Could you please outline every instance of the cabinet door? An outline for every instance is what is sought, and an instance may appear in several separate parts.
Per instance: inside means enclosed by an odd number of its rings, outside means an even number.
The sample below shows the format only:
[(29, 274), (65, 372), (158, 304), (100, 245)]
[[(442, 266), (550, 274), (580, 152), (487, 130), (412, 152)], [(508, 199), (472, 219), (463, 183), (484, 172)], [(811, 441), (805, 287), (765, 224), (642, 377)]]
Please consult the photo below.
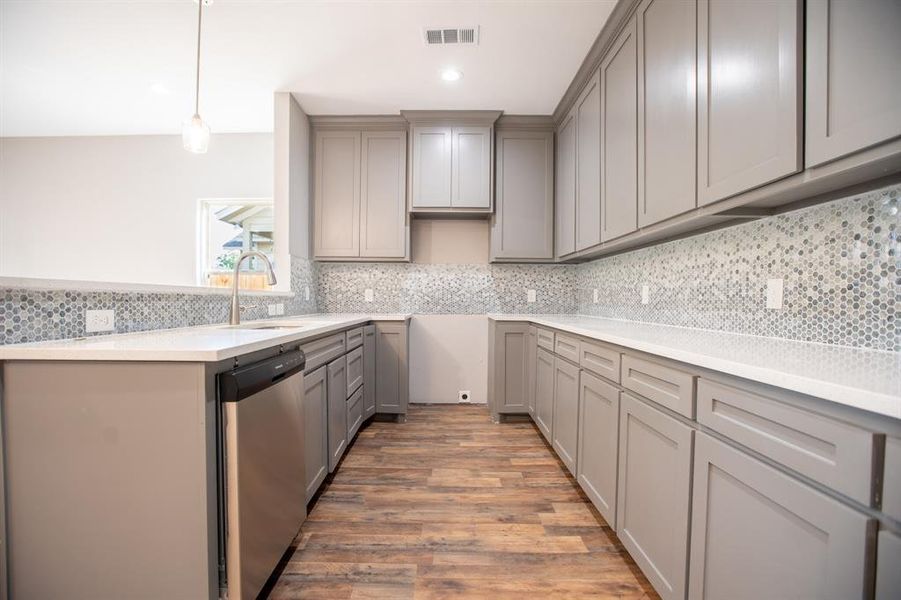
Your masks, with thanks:
[(306, 502), (310, 501), (329, 472), (327, 374), (327, 366), (323, 366), (315, 371), (304, 376), (304, 384), (305, 390), (303, 402), (305, 462), (305, 475)]
[(526, 403), (527, 387), (528, 324), (511, 322), (496, 322), (494, 328), (493, 371), (492, 383), (494, 387), (492, 394), (494, 404), (493, 412), (497, 414), (512, 413), (522, 413), (527, 411)]
[(623, 544), (656, 590), (664, 600), (684, 599), (686, 594), (690, 480), (693, 432), (688, 426), (624, 392), (620, 398), (619, 478), (617, 494), (617, 532)]
[(637, 230), (637, 185), (638, 181), (637, 150), (637, 59), (635, 22), (633, 18), (619, 36), (600, 67), (601, 91), (601, 204), (603, 208), (601, 240), (607, 241)]
[(583, 250), (601, 242), (601, 229), (602, 223), (601, 208), (602, 204), (601, 195), (601, 91), (597, 72), (589, 81), (574, 106), (576, 122), (576, 171), (575, 250)]
[(358, 347), (346, 354), (346, 364), (347, 372), (346, 379), (347, 383), (346, 396), (348, 399), (359, 387), (363, 385), (364, 376), (363, 351), (363, 347)]
[(553, 418), (552, 437), (553, 441), (552, 445), (561, 460), (572, 474), (576, 473), (578, 434), (579, 374), (579, 367), (559, 357), (555, 358)]
[(891, 600), (901, 597), (901, 570), (899, 566), (901, 562), (901, 536), (886, 530), (881, 530), (878, 535), (878, 544), (875, 589), (875, 600)]
[(409, 392), (408, 359), (408, 344), (407, 325), (403, 322), (381, 322), (376, 324), (376, 409), (377, 413), (406, 414), (407, 410)]
[(619, 413), (619, 392), (616, 388), (597, 377), (583, 370), (580, 377), (579, 420), (579, 440), (577, 480), (586, 494), (610, 526), (614, 528), (616, 521), (616, 503)]
[(529, 326), (527, 366), (527, 377), (528, 411), (534, 420), (535, 414), (536, 388), (537, 352), (537, 329), (533, 326)]
[(698, 205), (706, 205), (798, 172), (801, 168), (800, 80), (801, 40), (800, 26), (801, 0), (698, 0)]
[(452, 140), (452, 131), (450, 127), (412, 127), (412, 208), (447, 208), (451, 206)]
[(452, 131), (452, 181), (451, 206), (455, 208), (491, 208), (491, 147), (492, 127), (455, 127)]
[(342, 356), (328, 364), (327, 369), (328, 424), (328, 448), (329, 454), (328, 459), (329, 473), (334, 471), (347, 446), (347, 416), (346, 405), (347, 393), (346, 358)]
[(644, 0), (637, 12), (638, 71), (638, 227), (644, 227), (696, 208), (696, 92), (697, 0)]
[(575, 250), (575, 210), (576, 205), (575, 194), (575, 169), (576, 147), (575, 120), (574, 113), (571, 112), (557, 130), (555, 177), (555, 249), (557, 257), (572, 254)]
[(554, 399), (554, 377), (555, 371), (553, 354), (542, 348), (538, 347), (536, 357), (536, 397), (535, 420), (537, 426), (548, 442), (552, 441), (551, 434), (553, 425)]
[(360, 256), (370, 258), (404, 258), (407, 253), (407, 240), (408, 236), (406, 198), (406, 132), (362, 132), (361, 181)]
[(315, 133), (314, 206), (314, 249), (316, 257), (358, 257), (360, 252), (360, 143), (361, 135), (359, 131), (319, 131)]
[(868, 556), (872, 551), (873, 523), (868, 517), (727, 445), (703, 433), (697, 433), (695, 452), (689, 597), (743, 599), (784, 598), (863, 599)]
[(875, 144), (901, 135), (901, 70), (898, 63), (901, 52), (901, 3), (896, 0), (868, 0), (864, 2), (849, 2), (845, 0), (808, 0), (806, 11), (807, 30), (806, 47), (806, 167), (816, 166)]
[(497, 135), (496, 162), (496, 212), (491, 225), (491, 250), (493, 259), (553, 259), (553, 132), (515, 131), (500, 131)]
[(363, 351), (364, 357), (364, 374), (363, 417), (365, 419), (375, 414), (376, 408), (376, 334), (374, 325), (366, 325), (364, 329)]

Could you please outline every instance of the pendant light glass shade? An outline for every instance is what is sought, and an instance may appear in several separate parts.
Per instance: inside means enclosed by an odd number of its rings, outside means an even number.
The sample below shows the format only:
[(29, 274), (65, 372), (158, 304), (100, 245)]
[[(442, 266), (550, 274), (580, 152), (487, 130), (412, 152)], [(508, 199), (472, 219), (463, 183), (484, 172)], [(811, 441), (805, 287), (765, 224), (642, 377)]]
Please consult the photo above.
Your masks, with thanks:
[(193, 117), (185, 121), (182, 132), (183, 144), (184, 148), (192, 153), (203, 154), (207, 152), (209, 146), (210, 136), (210, 128), (202, 119), (199, 114), (195, 114)]

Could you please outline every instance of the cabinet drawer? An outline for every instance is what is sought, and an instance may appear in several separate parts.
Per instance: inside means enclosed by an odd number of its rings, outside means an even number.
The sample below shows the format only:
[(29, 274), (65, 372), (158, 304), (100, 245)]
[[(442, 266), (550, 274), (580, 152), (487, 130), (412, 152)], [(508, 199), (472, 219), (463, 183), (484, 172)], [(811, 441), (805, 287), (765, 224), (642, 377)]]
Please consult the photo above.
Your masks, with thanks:
[(363, 383), (364, 373), (363, 348), (358, 347), (347, 354), (347, 397), (354, 393)]
[(694, 418), (695, 375), (630, 355), (624, 354), (621, 361), (621, 383), (624, 387), (689, 418)]
[(808, 477), (840, 492), (866, 505), (873, 505), (872, 476), (875, 434), (861, 428), (787, 404), (783, 402), (741, 389), (702, 378), (698, 384), (697, 418), (700, 423)]
[(346, 331), (346, 350), (349, 351), (363, 344), (364, 328), (361, 327)]
[(305, 353), (306, 361), (305, 372), (308, 373), (338, 357), (345, 354), (345, 336), (343, 332), (335, 335), (320, 339), (301, 345), (301, 349)]
[(348, 433), (347, 438), (349, 443), (358, 431), (363, 421), (363, 388), (359, 388), (347, 401), (347, 419)]
[(537, 345), (546, 349), (552, 352), (555, 350), (554, 346), (555, 334), (553, 331), (536, 327)]
[(575, 363), (579, 363), (579, 339), (561, 333), (557, 333), (555, 337), (554, 346), (554, 352), (558, 355)]
[(882, 502), (882, 511), (896, 520), (901, 521), (901, 438), (888, 436), (885, 442), (884, 474)]
[(620, 383), (620, 368), (621, 356), (619, 352), (611, 348), (595, 343), (583, 341), (580, 342), (579, 357), (579, 361), (580, 367), (610, 380), (616, 383)]

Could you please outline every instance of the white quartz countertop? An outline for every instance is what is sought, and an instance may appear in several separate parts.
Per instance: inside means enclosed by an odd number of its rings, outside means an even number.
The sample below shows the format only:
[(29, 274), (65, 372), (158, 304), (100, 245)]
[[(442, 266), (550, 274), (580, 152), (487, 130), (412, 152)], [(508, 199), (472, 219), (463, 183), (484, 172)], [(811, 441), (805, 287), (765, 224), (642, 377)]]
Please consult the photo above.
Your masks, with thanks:
[(496, 321), (524, 321), (678, 361), (892, 417), (901, 419), (901, 353), (888, 352), (680, 327), (582, 316), (524, 315), (488, 315)]
[[(243, 326), (215, 325), (124, 334), (105, 335), (63, 340), (0, 346), (0, 360), (61, 360), (84, 361), (147, 361), (214, 362), (279, 345), (300, 342), (371, 321), (406, 321), (411, 315), (394, 314), (390, 315), (378, 314), (367, 315), (353, 314), (314, 314), (243, 323)], [(255, 329), (246, 327), (275, 324), (285, 328), (271, 329)]]

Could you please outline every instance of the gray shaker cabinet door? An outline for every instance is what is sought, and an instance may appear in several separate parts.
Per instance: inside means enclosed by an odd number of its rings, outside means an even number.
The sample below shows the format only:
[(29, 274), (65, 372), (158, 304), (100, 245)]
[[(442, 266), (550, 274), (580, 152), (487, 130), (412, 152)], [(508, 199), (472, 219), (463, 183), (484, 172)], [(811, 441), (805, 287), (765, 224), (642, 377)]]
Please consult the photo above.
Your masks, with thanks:
[(572, 474), (576, 474), (576, 466), (578, 454), (578, 428), (579, 380), (580, 372), (577, 366), (559, 357), (555, 357), (553, 426), (552, 431), (553, 447), (560, 459)]
[(555, 199), (555, 252), (558, 257), (570, 254), (575, 251), (576, 194), (575, 189), (576, 184), (575, 175), (576, 144), (575, 115), (571, 112), (556, 131)]
[(378, 322), (376, 326), (376, 413), (406, 414), (409, 394), (408, 355), (408, 339), (407, 326), (405, 322)]
[(319, 131), (315, 133), (314, 176), (314, 252), (317, 257), (358, 257), (360, 252), (360, 145), (361, 135), (359, 131)]
[(315, 371), (304, 376), (304, 382), (305, 392), (303, 402), (305, 461), (306, 502), (309, 502), (329, 472), (328, 453), (328, 407), (327, 384), (327, 366), (323, 366)]
[(580, 379), (579, 418), (579, 440), (577, 480), (586, 494), (610, 526), (614, 528), (616, 521), (616, 502), (619, 414), (619, 393), (618, 389), (599, 378), (583, 370)]
[(537, 426), (548, 442), (552, 442), (552, 436), (554, 405), (554, 380), (555, 370), (553, 354), (542, 347), (538, 347), (536, 357), (536, 396), (535, 421)]
[(494, 345), (494, 370), (492, 395), (495, 403), (494, 410), (498, 413), (523, 413), (527, 411), (527, 398), (528, 336), (529, 324), (514, 322), (507, 323), (498, 322), (495, 324)]
[(685, 599), (687, 578), (689, 506), (693, 430), (678, 420), (623, 392), (620, 398), (619, 459), (616, 528), (619, 538), (660, 596), (665, 600)]
[(735, 600), (769, 598), (807, 598), (847, 600), (864, 598), (868, 554), (872, 552), (873, 522), (866, 516), (704, 433), (698, 433), (695, 448), (689, 598), (727, 598)]
[(451, 208), (491, 208), (491, 166), (492, 127), (454, 127), (452, 131), (452, 165)]
[(901, 135), (901, 34), (901, 3), (897, 0), (868, 0), (864, 2), (850, 2), (846, 0), (808, 0), (806, 7), (807, 36), (806, 41), (806, 166), (815, 166)]
[(452, 129), (448, 127), (412, 127), (412, 209), (437, 207), (446, 208), (451, 206), (452, 156)]
[(553, 132), (517, 131), (501, 131), (497, 133), (496, 154), (496, 212), (491, 225), (491, 259), (553, 259), (553, 167)]
[(644, 227), (696, 208), (696, 57), (697, 37), (696, 32), (697, 0), (644, 0), (637, 12), (638, 69), (638, 226)]
[(601, 208), (602, 204), (601, 193), (602, 164), (601, 151), (601, 91), (597, 72), (589, 81), (576, 102), (574, 109), (576, 122), (576, 172), (575, 250), (582, 250), (598, 244), (601, 240)]
[(638, 169), (637, 146), (638, 141), (637, 102), (637, 58), (636, 29), (634, 18), (627, 25), (608, 53), (600, 68), (601, 102), (601, 155), (600, 198), (602, 209), (602, 225), (601, 240), (608, 241), (637, 230), (638, 196)]
[(534, 420), (535, 414), (536, 392), (537, 349), (538, 351), (537, 340), (537, 329), (533, 326), (529, 326), (528, 344), (527, 367), (527, 397), (528, 411)]
[(798, 172), (802, 169), (800, 100), (802, 96), (801, 0), (698, 0), (698, 205), (706, 205)]
[(363, 418), (365, 419), (375, 414), (376, 410), (376, 334), (374, 325), (368, 325), (363, 328), (364, 332), (363, 344), (364, 378), (363, 385), (364, 389), (363, 402)]
[(881, 530), (878, 535), (878, 544), (875, 589), (875, 600), (897, 600), (901, 595), (901, 556), (901, 536), (886, 530)]
[(347, 446), (347, 412), (346, 408), (347, 390), (347, 380), (346, 357), (342, 356), (327, 365), (328, 426), (328, 448), (329, 454), (328, 459), (329, 473), (334, 471)]
[(407, 224), (406, 189), (406, 131), (390, 132), (362, 132), (362, 138), (360, 244), (360, 256), (368, 258), (404, 258), (407, 253), (408, 228)]

